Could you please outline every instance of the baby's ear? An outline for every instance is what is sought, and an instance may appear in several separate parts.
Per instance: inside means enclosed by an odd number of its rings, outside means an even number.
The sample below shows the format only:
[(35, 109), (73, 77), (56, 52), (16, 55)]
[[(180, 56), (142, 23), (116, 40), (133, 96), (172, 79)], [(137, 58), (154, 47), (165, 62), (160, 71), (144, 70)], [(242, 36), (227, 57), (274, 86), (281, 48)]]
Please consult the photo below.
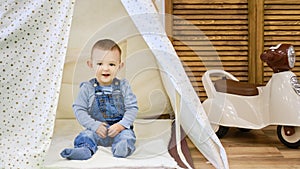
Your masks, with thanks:
[(87, 63), (88, 67), (93, 68), (93, 64), (91, 60), (88, 60)]
[(124, 66), (124, 62), (121, 62), (119, 66), (119, 69), (122, 69)]

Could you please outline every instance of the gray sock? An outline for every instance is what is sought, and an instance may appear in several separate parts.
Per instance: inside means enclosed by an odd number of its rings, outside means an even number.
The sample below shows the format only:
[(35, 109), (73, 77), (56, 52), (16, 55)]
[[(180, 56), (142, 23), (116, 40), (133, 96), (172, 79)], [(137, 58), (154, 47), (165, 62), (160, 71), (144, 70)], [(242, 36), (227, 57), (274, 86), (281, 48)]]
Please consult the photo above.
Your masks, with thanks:
[(77, 148), (68, 148), (63, 150), (60, 154), (63, 158), (66, 158), (70, 160), (86, 160), (92, 157), (92, 154), (89, 148), (85, 147), (81, 147)]

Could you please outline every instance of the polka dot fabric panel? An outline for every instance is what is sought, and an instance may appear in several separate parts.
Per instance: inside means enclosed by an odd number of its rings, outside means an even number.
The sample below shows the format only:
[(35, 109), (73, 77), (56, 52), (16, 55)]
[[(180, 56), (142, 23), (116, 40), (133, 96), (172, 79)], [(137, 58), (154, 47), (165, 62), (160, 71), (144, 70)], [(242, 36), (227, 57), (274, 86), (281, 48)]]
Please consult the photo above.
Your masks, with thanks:
[(67, 47), (68, 38), (74, 3), (74, 0), (2, 0), (0, 4), (0, 66), (1, 70), (0, 77), (0, 168), (42, 168), (43, 163), (46, 153), (51, 141), (61, 81), (63, 68)]

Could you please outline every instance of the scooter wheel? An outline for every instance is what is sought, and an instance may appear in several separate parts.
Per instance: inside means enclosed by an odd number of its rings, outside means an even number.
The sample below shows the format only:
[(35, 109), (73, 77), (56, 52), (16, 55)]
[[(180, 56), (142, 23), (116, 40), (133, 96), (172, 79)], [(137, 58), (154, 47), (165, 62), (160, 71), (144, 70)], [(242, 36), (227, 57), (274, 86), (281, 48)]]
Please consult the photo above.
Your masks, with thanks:
[(216, 132), (216, 136), (217, 134), (218, 138), (223, 138), (227, 133), (229, 129), (229, 127), (221, 126), (220, 125), (217, 131)]
[(295, 133), (289, 136), (286, 135), (284, 130), (284, 126), (279, 125), (278, 127), (277, 125), (277, 135), (280, 141), (286, 146), (290, 148), (296, 149), (297, 148), (300, 146), (300, 127), (295, 127)]

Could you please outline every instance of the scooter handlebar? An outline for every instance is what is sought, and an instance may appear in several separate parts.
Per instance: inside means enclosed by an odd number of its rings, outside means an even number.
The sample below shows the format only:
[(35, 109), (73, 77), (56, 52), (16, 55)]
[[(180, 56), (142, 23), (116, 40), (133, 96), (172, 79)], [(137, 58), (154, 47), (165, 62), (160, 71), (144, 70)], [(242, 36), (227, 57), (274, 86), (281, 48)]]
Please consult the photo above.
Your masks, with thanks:
[(211, 98), (215, 97), (216, 93), (216, 90), (214, 86), (213, 82), (211, 78), (212, 76), (219, 77), (225, 76), (225, 77), (236, 81), (240, 81), (238, 79), (228, 72), (227, 72), (223, 70), (215, 69), (211, 69), (213, 70), (207, 70), (204, 74), (202, 78), (202, 82), (205, 90), (208, 97)]

